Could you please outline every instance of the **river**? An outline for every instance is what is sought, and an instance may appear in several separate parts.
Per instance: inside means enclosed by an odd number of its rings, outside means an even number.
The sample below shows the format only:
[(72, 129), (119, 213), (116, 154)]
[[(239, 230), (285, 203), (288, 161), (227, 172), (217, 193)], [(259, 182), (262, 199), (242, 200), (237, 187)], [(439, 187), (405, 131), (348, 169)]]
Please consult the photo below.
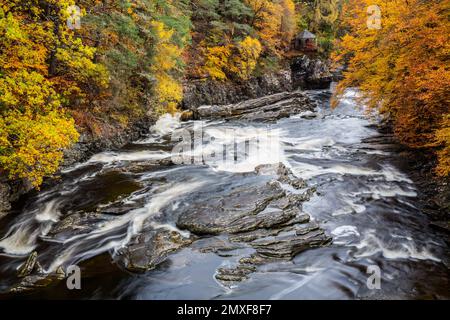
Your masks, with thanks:
[[(318, 101), (317, 117), (295, 115), (270, 124), (233, 121), (181, 122), (176, 118), (165, 116), (157, 123), (148, 137), (115, 151), (103, 152), (62, 172), (60, 181), (22, 199), (11, 214), (0, 221), (0, 292), (17, 282), (16, 271), (30, 253), (37, 250), (41, 266), (48, 274), (61, 266), (76, 264), (82, 267), (82, 290), (68, 290), (64, 281), (19, 297), (27, 298), (138, 299), (383, 299), (450, 298), (447, 244), (437, 232), (429, 227), (428, 217), (421, 213), (416, 187), (409, 177), (402, 154), (390, 135), (377, 132), (376, 117), (369, 117), (358, 105), (355, 91), (348, 91), (337, 109), (330, 109), (330, 90), (313, 90), (307, 94)], [(223, 235), (204, 237), (171, 255), (154, 270), (138, 274), (127, 272), (115, 261), (121, 248), (148, 226), (178, 231), (185, 236), (189, 233), (176, 227), (176, 218), (194, 202), (200, 202), (205, 195), (252, 182), (255, 177), (251, 174), (258, 165), (281, 162), (318, 190), (302, 209), (334, 239), (331, 245), (302, 252), (289, 261), (276, 261), (261, 266), (246, 280), (227, 287), (214, 278), (217, 267), (233, 265), (251, 249), (245, 247), (220, 254), (196, 250), (196, 243), (221, 239)], [(170, 140), (174, 131), (199, 126), (211, 139), (202, 153), (258, 137), (258, 156), (235, 157), (234, 161), (223, 162), (212, 159), (207, 163), (168, 165), (134, 165), (150, 160), (169, 158), (175, 143)], [(377, 266), (381, 273), (380, 289), (368, 289), (369, 266)], [(72, 215), (75, 227), (59, 223)], [(195, 145), (190, 155), (199, 155)]]

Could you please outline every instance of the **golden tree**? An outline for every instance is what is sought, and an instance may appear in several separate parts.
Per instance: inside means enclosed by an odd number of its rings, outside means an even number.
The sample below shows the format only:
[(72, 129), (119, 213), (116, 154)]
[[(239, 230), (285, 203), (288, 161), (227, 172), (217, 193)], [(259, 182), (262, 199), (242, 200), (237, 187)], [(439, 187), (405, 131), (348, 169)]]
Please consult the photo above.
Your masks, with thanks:
[[(374, 3), (369, 0), (350, 0), (343, 11), (343, 23), (350, 31), (340, 40), (335, 60), (348, 63), (348, 71), (344, 73), (345, 79), (340, 83), (337, 93), (338, 97), (348, 87), (359, 87), (364, 101), (371, 108), (375, 108), (394, 121), (396, 136), (404, 143), (412, 147), (421, 148), (433, 147), (438, 148), (439, 164), (436, 172), (447, 176), (450, 170), (448, 156), (450, 152), (449, 116), (450, 94), (450, 68), (449, 64), (450, 46), (449, 38), (450, 28), (448, 17), (450, 13), (450, 5), (449, 1), (391, 0), (380, 2), (378, 10), (372, 11), (370, 7)], [(369, 14), (377, 11), (381, 12), (381, 24), (376, 24), (376, 28), (372, 27)]]

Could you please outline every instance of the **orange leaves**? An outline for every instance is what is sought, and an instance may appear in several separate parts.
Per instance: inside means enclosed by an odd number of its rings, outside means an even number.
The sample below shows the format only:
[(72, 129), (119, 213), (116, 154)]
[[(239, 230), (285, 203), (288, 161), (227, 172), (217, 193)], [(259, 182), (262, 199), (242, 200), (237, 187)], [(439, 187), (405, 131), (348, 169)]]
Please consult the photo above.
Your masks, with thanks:
[(281, 31), (280, 29), (281, 44), (284, 50), (289, 50), (290, 48), (291, 41), (295, 35), (297, 29), (296, 22), (297, 16), (296, 12), (295, 3), (291, 0), (281, 0), (280, 5), (282, 14), (281, 17)]
[(280, 34), (282, 22), (282, 17), (283, 11), (281, 5), (277, 2), (266, 0), (245, 0), (245, 1), (253, 11), (252, 26), (258, 31), (258, 35), (265, 49), (269, 52), (276, 55), (280, 55), (280, 49), (281, 43)]
[[(249, 78), (256, 68), (261, 73), (267, 68), (277, 68), (280, 60), (290, 49), (291, 41), (296, 33), (297, 15), (295, 1), (291, 0), (231, 0), (227, 1), (205, 0), (197, 0), (192, 2), (194, 11), (201, 8), (202, 14), (193, 13), (194, 30), (192, 34), (193, 43), (188, 59), (191, 66), (189, 76), (200, 77), (208, 76), (216, 80), (224, 81), (230, 78), (245, 80)], [(249, 39), (253, 39), (251, 45)]]
[(450, 70), (448, 63), (450, 48), (449, 39), (450, 24), (447, 18), (450, 8), (447, 1), (427, 2), (416, 0), (406, 1), (392, 0), (379, 3), (382, 16), (382, 28), (378, 30), (369, 30), (364, 22), (367, 18), (366, 8), (374, 3), (368, 0), (361, 1), (351, 0), (344, 10), (343, 19), (344, 26), (350, 27), (350, 32), (338, 42), (338, 53), (334, 55), (334, 60), (344, 62), (348, 59), (348, 70), (345, 74), (345, 78), (339, 85), (337, 94), (342, 93), (345, 88), (351, 86), (359, 86), (370, 107), (377, 108), (393, 119), (396, 126), (395, 131), (402, 142), (412, 147), (427, 147), (434, 146), (439, 148), (439, 166), (436, 170), (441, 174), (449, 174), (448, 151), (450, 144), (448, 137), (448, 120), (441, 120), (449, 114)]
[(439, 165), (437, 169), (437, 173), (443, 176), (447, 176), (450, 175), (450, 113), (448, 113), (444, 116), (440, 125), (440, 129), (436, 131), (436, 143), (442, 147), (438, 150), (437, 154), (438, 154)]

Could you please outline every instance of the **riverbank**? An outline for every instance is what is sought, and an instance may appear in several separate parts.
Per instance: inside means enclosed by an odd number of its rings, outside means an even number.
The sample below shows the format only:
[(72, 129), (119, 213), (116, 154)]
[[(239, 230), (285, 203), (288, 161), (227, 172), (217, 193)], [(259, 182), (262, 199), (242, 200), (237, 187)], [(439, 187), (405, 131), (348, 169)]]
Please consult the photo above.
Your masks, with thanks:
[[(107, 150), (120, 148), (127, 144), (132, 142), (148, 134), (152, 125), (157, 121), (155, 115), (147, 115), (134, 122), (128, 127), (123, 129), (119, 128), (114, 128), (114, 132), (109, 132), (108, 135), (99, 137), (86, 133), (82, 133), (78, 142), (72, 148), (65, 150), (63, 163), (61, 165), (60, 170), (68, 167), (76, 163), (85, 161), (94, 154)], [(0, 219), (10, 211), (14, 202), (18, 201), (20, 197), (33, 190), (31, 184), (24, 180), (18, 180), (14, 181), (8, 180), (5, 175), (0, 175)], [(44, 181), (44, 185), (47, 184), (55, 183), (54, 179), (48, 178)]]
[(394, 136), (392, 126), (388, 123), (383, 123), (377, 128), (381, 133), (391, 136), (394, 143), (398, 144), (399, 148), (397, 151), (400, 155), (401, 163), (399, 164), (404, 170), (417, 187), (417, 197), (421, 212), (429, 217), (431, 221), (430, 225), (440, 233), (441, 233), (447, 243), (450, 243), (450, 177), (439, 177), (434, 171), (437, 164), (437, 160), (433, 149), (413, 149), (403, 145)]
[[(209, 80), (185, 81), (183, 85), (184, 93), (184, 98), (179, 108), (184, 110), (205, 105), (227, 105), (276, 93), (287, 92), (301, 88), (309, 88), (309, 84), (315, 87), (328, 88), (331, 82), (332, 77), (325, 62), (317, 58), (311, 58), (307, 56), (300, 56), (287, 63), (284, 69), (251, 78), (244, 82), (221, 82)], [(82, 133), (78, 142), (71, 148), (65, 151), (63, 163), (61, 169), (86, 160), (94, 154), (103, 151), (117, 149), (146, 135), (157, 118), (155, 114), (150, 113), (135, 121), (126, 128), (113, 128), (103, 136), (94, 136), (90, 134)], [(11, 181), (4, 175), (0, 175), (0, 218), (8, 213), (11, 208), (11, 204), (16, 201), (23, 195), (32, 190), (32, 186), (25, 180)]]
[(406, 150), (405, 155), (408, 160), (409, 170), (409, 175), (416, 185), (418, 190), (418, 195), (422, 208), (422, 212), (430, 217), (432, 221), (431, 226), (437, 230), (445, 234), (447, 243), (450, 243), (450, 178), (438, 177), (433, 171), (436, 166), (436, 158), (432, 156), (427, 151), (419, 152), (412, 150)]

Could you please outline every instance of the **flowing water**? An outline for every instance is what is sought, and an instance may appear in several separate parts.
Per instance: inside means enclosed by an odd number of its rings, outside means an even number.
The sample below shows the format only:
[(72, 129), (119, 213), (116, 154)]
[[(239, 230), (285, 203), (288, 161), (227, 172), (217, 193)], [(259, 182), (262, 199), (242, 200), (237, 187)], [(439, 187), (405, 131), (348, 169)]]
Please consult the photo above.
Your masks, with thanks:
[[(330, 91), (309, 91), (309, 95), (319, 102), (318, 116), (312, 119), (299, 115), (270, 124), (213, 121), (180, 123), (176, 118), (166, 116), (159, 120), (148, 137), (118, 150), (96, 154), (88, 161), (64, 170), (59, 182), (23, 199), (13, 213), (0, 221), (0, 292), (17, 281), (16, 270), (35, 249), (39, 254), (39, 261), (46, 272), (53, 272), (60, 266), (78, 264), (82, 269), (82, 289), (69, 291), (64, 281), (26, 296), (32, 298), (76, 298), (181, 299), (288, 299), (449, 298), (449, 252), (442, 235), (430, 228), (427, 216), (421, 213), (416, 187), (403, 169), (404, 159), (390, 136), (379, 133), (374, 125), (377, 120), (368, 118), (357, 105), (354, 91), (349, 91), (336, 111), (329, 108)], [(119, 250), (146, 226), (176, 230), (175, 222), (178, 216), (192, 201), (201, 199), (205, 194), (261, 179), (251, 174), (257, 165), (282, 162), (298, 176), (317, 188), (317, 192), (302, 208), (334, 238), (332, 246), (304, 251), (291, 260), (262, 265), (248, 280), (231, 287), (222, 286), (213, 276), (219, 266), (234, 265), (249, 249), (241, 249), (222, 256), (197, 251), (194, 244), (172, 255), (154, 270), (141, 274), (133, 274), (125, 271), (114, 262)], [(175, 143), (170, 140), (173, 134), (185, 128), (191, 130), (200, 126), (210, 142), (192, 147), (188, 155), (201, 159), (202, 155), (222, 152), (223, 145), (233, 147), (237, 151), (231, 161), (221, 161), (213, 157), (204, 163), (171, 165), (150, 163), (170, 157)], [(370, 290), (367, 285), (368, 266), (378, 266), (381, 272), (381, 289)], [(54, 231), (55, 224), (71, 216), (75, 226)], [(258, 151), (237, 147), (252, 139), (258, 139)], [(212, 240), (206, 237), (197, 242)]]

